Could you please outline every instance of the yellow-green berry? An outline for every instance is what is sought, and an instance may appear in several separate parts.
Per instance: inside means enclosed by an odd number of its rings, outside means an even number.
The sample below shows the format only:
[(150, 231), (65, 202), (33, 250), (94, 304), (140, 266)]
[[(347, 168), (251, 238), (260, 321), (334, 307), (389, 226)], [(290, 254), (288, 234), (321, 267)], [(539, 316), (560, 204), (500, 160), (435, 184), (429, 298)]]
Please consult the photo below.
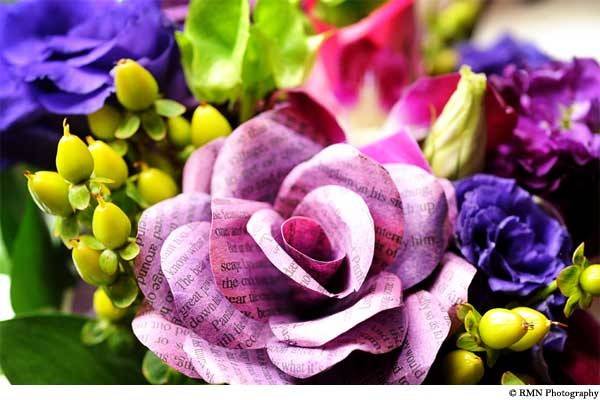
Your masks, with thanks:
[(123, 318), (127, 313), (127, 309), (119, 308), (114, 305), (111, 300), (106, 293), (102, 288), (98, 288), (94, 293), (93, 298), (93, 307), (96, 314), (99, 318), (104, 319), (111, 321), (116, 321)]
[(455, 385), (470, 385), (477, 384), (482, 378), (484, 374), (484, 366), (481, 358), (475, 354), (466, 350), (459, 349), (449, 352), (444, 358), (442, 364), (443, 377), (445, 381), (445, 383)]
[(96, 138), (104, 140), (115, 140), (115, 133), (121, 121), (122, 117), (121, 113), (115, 107), (105, 104), (104, 106), (95, 112), (87, 116), (88, 124), (92, 133)]
[(92, 155), (94, 162), (94, 177), (99, 177), (111, 179), (114, 182), (106, 184), (111, 189), (116, 189), (124, 184), (128, 176), (128, 167), (124, 160), (112, 147), (101, 141), (88, 138), (89, 143), (89, 149)]
[(26, 173), (29, 191), (34, 201), (43, 212), (62, 217), (66, 217), (73, 214), (74, 210), (70, 204), (68, 197), (69, 189), (69, 183), (56, 172), (50, 171), (39, 171), (33, 174)]
[(514, 344), (526, 334), (527, 330), (527, 323), (519, 314), (510, 310), (501, 308), (496, 308), (488, 311), (483, 315), (479, 323), (479, 334), (484, 344), (493, 349), (497, 350), (506, 348)]
[(178, 191), (176, 183), (170, 175), (156, 168), (145, 168), (139, 175), (137, 183), (139, 192), (142, 198), (150, 205), (152, 205), (176, 195)]
[(125, 213), (117, 206), (110, 202), (106, 202), (99, 198), (99, 203), (94, 211), (92, 221), (92, 230), (95, 237), (109, 249), (114, 249), (123, 246), (127, 241), (131, 232), (131, 222)]
[(140, 111), (150, 107), (158, 97), (158, 85), (151, 73), (135, 61), (128, 59), (120, 60), (113, 70), (116, 94), (118, 101), (127, 109), (133, 111)]
[(226, 118), (215, 108), (208, 104), (204, 104), (197, 107), (193, 114), (191, 124), (191, 132), (192, 142), (195, 147), (199, 147), (219, 137), (226, 136), (230, 134), (232, 130), (230, 125)]
[(68, 124), (64, 121), (63, 126), (63, 135), (58, 144), (56, 159), (56, 167), (59, 174), (66, 180), (75, 184), (88, 179), (94, 170), (94, 161), (88, 148), (80, 138), (70, 133)]

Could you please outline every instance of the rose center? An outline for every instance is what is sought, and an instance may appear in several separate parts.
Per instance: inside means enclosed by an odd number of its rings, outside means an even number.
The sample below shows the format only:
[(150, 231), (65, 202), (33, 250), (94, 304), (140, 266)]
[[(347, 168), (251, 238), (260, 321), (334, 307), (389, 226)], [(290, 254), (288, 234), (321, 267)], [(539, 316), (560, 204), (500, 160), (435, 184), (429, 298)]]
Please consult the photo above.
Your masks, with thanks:
[(345, 256), (344, 252), (334, 246), (328, 236), (319, 223), (311, 218), (297, 216), (288, 219), (281, 225), (281, 232), (286, 250), (291, 257), (308, 273), (323, 286), (326, 286), (332, 279), (343, 263)]

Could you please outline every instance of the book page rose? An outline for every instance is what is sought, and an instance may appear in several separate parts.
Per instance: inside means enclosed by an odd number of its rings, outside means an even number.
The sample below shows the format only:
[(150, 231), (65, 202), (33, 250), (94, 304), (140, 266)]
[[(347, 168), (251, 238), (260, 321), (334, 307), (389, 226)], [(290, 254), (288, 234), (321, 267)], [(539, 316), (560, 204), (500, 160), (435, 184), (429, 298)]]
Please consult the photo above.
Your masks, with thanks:
[(264, 113), (238, 127), (228, 138), (212, 141), (191, 156), (184, 170), (183, 194), (147, 209), (140, 219), (137, 240), (142, 250), (135, 263), (137, 281), (146, 298), (132, 326), (139, 340), (172, 367), (185, 374), (212, 383), (284, 384), (292, 383), (422, 383), (450, 329), (449, 309), (456, 301), (464, 301), (474, 268), (456, 257), (445, 257), (438, 278), (428, 291), (415, 288), (405, 297), (403, 291), (420, 283), (434, 271), (444, 255), (456, 213), (451, 186), (415, 166), (404, 164), (382, 165), (343, 142), (344, 137), (335, 120), (316, 104), (308, 117), (289, 104)]

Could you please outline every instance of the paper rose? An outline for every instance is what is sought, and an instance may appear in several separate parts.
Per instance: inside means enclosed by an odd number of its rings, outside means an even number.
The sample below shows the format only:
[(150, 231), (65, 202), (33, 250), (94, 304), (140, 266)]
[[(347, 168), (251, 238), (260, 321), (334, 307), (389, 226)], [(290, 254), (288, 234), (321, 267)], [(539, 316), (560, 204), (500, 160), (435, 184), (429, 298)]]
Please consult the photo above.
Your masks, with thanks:
[(552, 59), (533, 45), (527, 42), (517, 40), (508, 34), (506, 34), (501, 37), (492, 45), (486, 48), (479, 48), (468, 42), (459, 46), (460, 64), (464, 64), (468, 65), (476, 72), (481, 72), (487, 75), (496, 74), (501, 74), (506, 65), (515, 64), (519, 69), (527, 66), (537, 68)]
[[(165, 90), (179, 87), (167, 83), (165, 78), (177, 79), (177, 74), (173, 74), (177, 55), (172, 26), (161, 14), (158, 1), (150, 0), (82, 0), (78, 1), (46, 0), (40, 1), (22, 0), (0, 6), (0, 115), (0, 135), (4, 144), (3, 157), (15, 158), (10, 149), (35, 145), (35, 127), (27, 126), (36, 118), (50, 114), (68, 115), (87, 114), (99, 109), (113, 90), (113, 82), (109, 72), (120, 58), (129, 58), (138, 60), (155, 75)], [(4, 135), (18, 136), (9, 138)], [(54, 136), (59, 137), (58, 131)]]
[(513, 295), (524, 296), (551, 282), (568, 261), (571, 244), (569, 236), (565, 228), (538, 206), (527, 192), (516, 185), (515, 181), (482, 174), (457, 181), (455, 188), (459, 211), (456, 226), (456, 236), (459, 247), (464, 257), (486, 275), (488, 284), (492, 291)]
[[(284, 384), (299, 383), (422, 383), (451, 325), (447, 313), (455, 299), (465, 299), (472, 267), (459, 258), (445, 257), (438, 275), (443, 282), (426, 290), (415, 290), (404, 299), (403, 290), (424, 281), (441, 261), (452, 229), (454, 197), (451, 186), (415, 166), (404, 164), (382, 165), (346, 143), (339, 127), (325, 130), (317, 112), (304, 115), (289, 104), (264, 113), (239, 126), (228, 138), (213, 141), (193, 153), (184, 169), (183, 194), (147, 209), (140, 218), (137, 241), (141, 248), (134, 271), (146, 302), (132, 324), (138, 339), (171, 366), (184, 374), (213, 383)], [(363, 357), (368, 359), (369, 369), (365, 371)]]

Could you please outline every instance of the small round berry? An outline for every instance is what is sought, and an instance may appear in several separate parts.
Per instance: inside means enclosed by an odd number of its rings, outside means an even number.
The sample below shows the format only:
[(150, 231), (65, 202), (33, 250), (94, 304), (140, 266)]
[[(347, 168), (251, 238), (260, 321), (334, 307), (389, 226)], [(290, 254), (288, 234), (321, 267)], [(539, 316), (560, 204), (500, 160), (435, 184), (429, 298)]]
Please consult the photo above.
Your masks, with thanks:
[(133, 111), (140, 111), (150, 107), (158, 97), (158, 85), (151, 73), (135, 61), (129, 59), (125, 59), (118, 62), (113, 70), (116, 95), (119, 102), (126, 108)]
[(99, 203), (94, 211), (92, 221), (92, 230), (95, 237), (109, 249), (119, 248), (126, 243), (131, 232), (131, 223), (128, 217), (119, 207), (112, 203), (106, 202), (99, 198)]
[(176, 195), (178, 191), (176, 183), (170, 175), (156, 168), (145, 168), (139, 175), (137, 183), (139, 193), (144, 200), (150, 205), (152, 205)]
[(540, 342), (547, 334), (551, 326), (551, 322), (545, 315), (538, 311), (528, 307), (518, 307), (511, 310), (521, 316), (526, 321), (528, 328), (525, 335), (512, 345), (509, 348), (514, 351), (523, 351), (529, 349)]
[(88, 136), (89, 148), (92, 155), (94, 163), (94, 177), (101, 177), (110, 179), (114, 182), (106, 184), (111, 189), (116, 189), (124, 184), (128, 176), (128, 169), (127, 165), (123, 159), (112, 147), (101, 141), (92, 139)]
[(510, 310), (501, 308), (496, 308), (488, 311), (483, 315), (479, 323), (479, 333), (482, 341), (489, 347), (496, 350), (506, 348), (514, 344), (526, 334), (527, 330), (527, 323), (519, 314)]
[(43, 212), (62, 217), (70, 216), (74, 211), (68, 199), (69, 187), (69, 183), (62, 178), (57, 172), (49, 171), (39, 171), (34, 174), (26, 173), (28, 184), (28, 188), (31, 195), (37, 205)]
[(63, 135), (58, 144), (56, 159), (56, 167), (59, 174), (66, 180), (76, 184), (89, 178), (94, 169), (94, 161), (88, 148), (80, 138), (70, 133), (68, 124), (64, 121), (63, 126)]
[(477, 384), (482, 378), (484, 374), (484, 366), (481, 358), (475, 354), (469, 351), (460, 349), (449, 352), (444, 358), (442, 364), (443, 378), (444, 376), (445, 383), (455, 385), (470, 385)]
[(191, 142), (191, 126), (188, 120), (181, 116), (177, 116), (175, 117), (168, 118), (167, 123), (167, 130), (169, 139), (171, 143), (175, 146), (180, 148), (189, 145)]
[(110, 284), (115, 280), (116, 274), (108, 274), (101, 269), (99, 261), (102, 252), (93, 249), (78, 241), (74, 246), (72, 250), (72, 259), (78, 273), (85, 282), (97, 286)]
[(114, 305), (111, 300), (106, 293), (102, 288), (98, 288), (94, 293), (93, 298), (93, 307), (96, 314), (99, 318), (104, 319), (111, 321), (116, 321), (123, 318), (127, 313), (127, 309), (119, 308)]
[(195, 147), (199, 147), (219, 137), (226, 136), (230, 134), (232, 130), (230, 125), (226, 118), (215, 108), (208, 104), (204, 104), (197, 107), (193, 114), (191, 124), (191, 132), (192, 142)]
[(587, 293), (593, 296), (600, 296), (600, 264), (592, 264), (586, 268), (581, 272), (579, 280), (581, 288)]
[(92, 133), (96, 138), (110, 141), (115, 139), (115, 133), (121, 121), (122, 115), (115, 107), (105, 104), (104, 106), (95, 112), (87, 116), (88, 124)]

